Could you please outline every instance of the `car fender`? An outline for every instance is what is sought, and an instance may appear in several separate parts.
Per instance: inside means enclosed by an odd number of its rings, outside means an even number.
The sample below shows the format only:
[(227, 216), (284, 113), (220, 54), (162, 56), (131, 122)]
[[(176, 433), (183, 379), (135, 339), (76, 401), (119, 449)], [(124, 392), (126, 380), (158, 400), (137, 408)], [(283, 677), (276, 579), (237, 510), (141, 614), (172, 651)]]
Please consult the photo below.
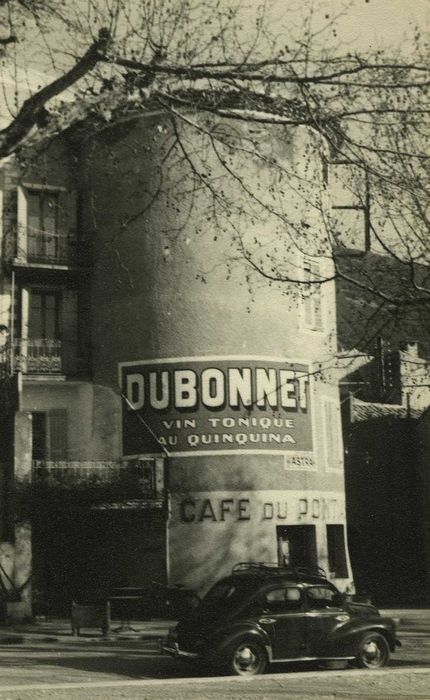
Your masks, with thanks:
[(236, 641), (238, 642), (243, 639), (252, 639), (261, 643), (265, 648), (270, 659), (271, 655), (271, 641), (267, 632), (259, 625), (255, 623), (250, 623), (242, 622), (235, 625), (231, 625), (227, 628), (217, 630), (207, 647), (207, 652), (213, 654), (221, 654), (228, 646)]
[(337, 653), (354, 654), (359, 640), (366, 632), (377, 632), (386, 638), (391, 651), (395, 650), (396, 644), (395, 627), (391, 620), (384, 621), (383, 618), (378, 618), (372, 621), (367, 618), (360, 619), (353, 617), (348, 620), (343, 621), (331, 631), (327, 638), (321, 643), (324, 647), (324, 653), (327, 653), (327, 646), (330, 652)]

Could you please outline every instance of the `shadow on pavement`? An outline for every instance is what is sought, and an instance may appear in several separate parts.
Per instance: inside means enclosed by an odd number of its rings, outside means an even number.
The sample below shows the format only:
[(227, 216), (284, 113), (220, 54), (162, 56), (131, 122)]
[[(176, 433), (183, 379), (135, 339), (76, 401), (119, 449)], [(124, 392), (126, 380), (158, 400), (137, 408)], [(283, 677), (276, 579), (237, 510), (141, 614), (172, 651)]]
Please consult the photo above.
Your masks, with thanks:
[[(63, 672), (73, 672), (75, 680), (144, 679), (200, 678), (216, 675), (206, 668), (190, 663), (185, 663), (162, 654), (152, 647), (138, 649), (134, 648), (116, 647), (97, 649), (81, 649), (65, 648), (60, 652), (56, 649), (42, 649), (36, 650), (32, 647), (21, 647), (22, 656), (18, 662), (24, 674), (31, 674), (32, 669), (40, 671), (46, 667), (47, 674), (63, 676)], [(320, 669), (315, 663), (290, 664), (276, 665), (270, 669), (270, 673), (283, 674), (314, 671), (318, 669), (323, 673), (330, 673), (331, 669), (338, 672), (338, 668)], [(424, 664), (418, 659), (402, 659), (395, 656), (390, 663), (390, 667), (405, 668)], [(8, 665), (4, 658), (2, 662), (3, 667)], [(10, 662), (16, 664), (16, 656)], [(349, 669), (345, 669), (346, 675)]]

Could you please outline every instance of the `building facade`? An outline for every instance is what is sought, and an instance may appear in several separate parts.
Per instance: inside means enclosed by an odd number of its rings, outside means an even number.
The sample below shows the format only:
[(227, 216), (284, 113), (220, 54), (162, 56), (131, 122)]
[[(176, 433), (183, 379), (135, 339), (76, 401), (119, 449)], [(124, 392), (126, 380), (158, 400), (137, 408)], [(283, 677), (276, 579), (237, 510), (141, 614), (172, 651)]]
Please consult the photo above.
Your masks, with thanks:
[(410, 227), (410, 213), (406, 207), (402, 209), (397, 198), (390, 199), (373, 190), (375, 176), (358, 167), (355, 176), (349, 172), (351, 165), (335, 162), (328, 166), (328, 179), (332, 205), (339, 232), (334, 255), (339, 275), (336, 285), (336, 305), (340, 370), (339, 377), (344, 443), (349, 548), (356, 587), (382, 606), (401, 605), (406, 603), (427, 604), (429, 575), (428, 488), (428, 443), (425, 432), (430, 397), (429, 348), (429, 307), (424, 298), (429, 279), (429, 269), (420, 253), (420, 220)]
[(425, 430), (429, 402), (430, 378), (428, 363), (419, 356), (417, 343), (410, 343), (401, 350), (382, 353), (382, 357), (374, 357), (349, 376), (342, 386), (342, 411), (345, 453), (345, 469), (348, 523), (348, 541), (356, 586), (380, 605), (427, 604), (430, 566), (428, 557), (429, 537), (427, 524), (428, 498), (427, 478), (428, 452)]
[[(330, 274), (329, 262), (295, 245), (290, 233), (302, 224), (314, 240), (324, 238), (318, 209), (303, 212), (303, 199), (293, 183), (275, 187), (268, 157), (256, 162), (232, 152), (227, 169), (194, 133), (194, 149), (200, 159), (198, 165), (182, 146), (191, 134), (177, 134), (162, 114), (131, 118), (88, 137), (78, 130), (57, 140), (24, 167), (11, 163), (4, 166), (2, 316), (5, 333), (2, 420), (7, 439), (1, 459), (5, 495), (11, 482), (20, 482), (24, 509), (27, 492), (32, 532), (27, 528), (19, 541), (17, 504), (5, 508), (1, 566), (21, 588), (33, 568), (33, 594), (61, 602), (93, 591), (106, 596), (115, 585), (143, 585), (155, 579), (190, 586), (201, 592), (239, 561), (254, 560), (323, 568), (342, 590), (352, 583), (347, 547), (343, 455), (338, 387), (328, 367), (336, 349), (335, 291), (333, 282), (317, 283)], [(301, 183), (320, 182), (319, 145), (315, 146), (312, 170), (302, 171), (304, 146), (314, 137), (304, 129), (291, 134), (284, 129), (262, 136), (262, 149), (274, 140), (286, 166)], [(302, 282), (291, 290), (281, 277), (271, 282), (265, 278), (264, 260), (277, 260), (281, 270), (294, 268)], [(273, 198), (282, 196), (290, 230), (267, 201), (249, 199), (249, 182)], [(229, 202), (224, 210), (205, 180), (209, 173)]]

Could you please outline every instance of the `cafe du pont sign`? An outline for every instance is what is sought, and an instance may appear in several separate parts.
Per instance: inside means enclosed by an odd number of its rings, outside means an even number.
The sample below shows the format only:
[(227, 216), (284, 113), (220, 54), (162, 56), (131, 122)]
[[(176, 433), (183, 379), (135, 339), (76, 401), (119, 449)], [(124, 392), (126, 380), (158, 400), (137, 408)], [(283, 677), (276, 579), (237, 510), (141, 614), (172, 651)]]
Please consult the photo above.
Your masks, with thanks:
[(157, 452), (163, 447), (173, 456), (210, 454), (271, 452), (291, 455), (295, 452), (308, 453), (313, 450), (309, 367), (304, 363), (262, 358), (232, 357), (215, 357), (175, 358), (119, 363), (120, 384), (123, 400), (123, 450), (125, 455), (147, 454)]

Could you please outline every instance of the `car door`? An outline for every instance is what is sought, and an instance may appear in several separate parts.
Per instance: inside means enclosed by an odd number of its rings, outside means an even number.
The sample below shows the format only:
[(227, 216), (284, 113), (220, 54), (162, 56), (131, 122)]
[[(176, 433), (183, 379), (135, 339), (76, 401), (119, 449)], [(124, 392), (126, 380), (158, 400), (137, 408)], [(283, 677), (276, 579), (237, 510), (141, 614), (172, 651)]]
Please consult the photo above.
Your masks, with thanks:
[(304, 597), (302, 589), (298, 586), (279, 583), (267, 588), (262, 595), (261, 602), (262, 613), (259, 618), (259, 623), (269, 634), (272, 644), (273, 660), (279, 660), (297, 658), (305, 655), (306, 635), (306, 626), (307, 622)]
[(340, 624), (347, 614), (340, 605), (339, 593), (331, 587), (326, 585), (308, 586), (305, 590), (306, 605), (307, 609), (306, 615), (307, 625), (307, 651), (310, 656), (318, 656), (333, 655), (333, 648), (331, 644), (330, 633)]

